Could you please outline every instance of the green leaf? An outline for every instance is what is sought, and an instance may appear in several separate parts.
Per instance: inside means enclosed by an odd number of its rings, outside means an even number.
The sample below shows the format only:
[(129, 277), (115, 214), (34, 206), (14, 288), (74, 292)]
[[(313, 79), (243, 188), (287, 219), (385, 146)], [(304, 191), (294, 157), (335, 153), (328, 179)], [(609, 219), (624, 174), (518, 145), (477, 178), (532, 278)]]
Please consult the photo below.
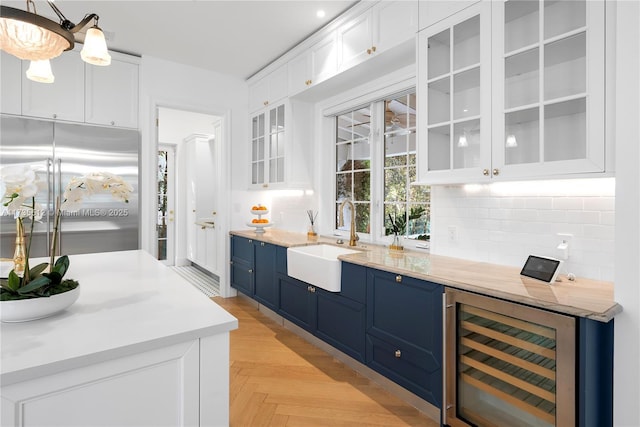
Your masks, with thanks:
[(32, 279), (37, 277), (39, 275), (46, 269), (49, 264), (47, 263), (41, 263), (34, 267), (29, 270), (29, 274)]
[(7, 284), (7, 288), (12, 291), (17, 292), (17, 291), (20, 287), (21, 283), (21, 278), (16, 274), (14, 270), (11, 270), (8, 277)]
[(62, 275), (58, 273), (55, 271), (54, 271), (50, 273), (43, 273), (42, 277), (43, 276), (49, 278), (51, 282), (51, 284), (58, 284), (60, 283), (62, 279)]
[(54, 267), (51, 271), (59, 273), (61, 277), (63, 277), (68, 269), (69, 265), (69, 260), (67, 255), (63, 255), (56, 261)]
[(47, 277), (43, 276), (39, 276), (39, 277), (31, 281), (26, 285), (18, 289), (18, 294), (24, 295), (32, 292), (37, 289), (41, 288), (41, 287), (49, 285), (52, 281)]

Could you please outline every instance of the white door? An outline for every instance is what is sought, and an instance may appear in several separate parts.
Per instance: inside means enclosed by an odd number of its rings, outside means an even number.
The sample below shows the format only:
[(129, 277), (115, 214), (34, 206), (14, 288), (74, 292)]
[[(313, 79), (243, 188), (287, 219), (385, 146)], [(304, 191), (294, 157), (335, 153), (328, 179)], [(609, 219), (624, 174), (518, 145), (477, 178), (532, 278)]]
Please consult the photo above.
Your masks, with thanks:
[(176, 177), (175, 146), (166, 144), (160, 144), (158, 150), (158, 172), (157, 176), (158, 182), (158, 207), (156, 228), (158, 253), (157, 258), (167, 265), (174, 265), (175, 255), (175, 189)]

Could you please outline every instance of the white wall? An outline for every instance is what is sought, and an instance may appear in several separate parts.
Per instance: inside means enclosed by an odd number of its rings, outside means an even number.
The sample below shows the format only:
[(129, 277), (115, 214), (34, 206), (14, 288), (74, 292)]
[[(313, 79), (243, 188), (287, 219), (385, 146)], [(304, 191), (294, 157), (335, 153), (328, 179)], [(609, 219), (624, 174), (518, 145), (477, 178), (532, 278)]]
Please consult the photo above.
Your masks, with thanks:
[[(227, 170), (223, 174), (219, 186), (226, 194), (222, 195), (223, 204), (219, 203), (218, 222), (221, 230), (220, 237), (226, 240), (223, 260), (228, 258), (228, 237), (230, 209), (226, 207), (229, 197), (227, 190), (231, 185), (229, 181), (231, 158), (237, 155), (234, 148), (246, 145), (247, 137), (248, 97), (247, 84), (243, 79), (212, 72), (152, 57), (145, 56), (141, 58), (140, 89), (140, 116), (142, 143), (142, 165), (141, 232), (141, 245), (144, 250), (154, 254), (155, 242), (155, 202), (156, 142), (155, 110), (159, 106), (199, 112), (223, 117), (224, 144), (220, 144), (220, 155), (223, 160), (222, 165)], [(227, 285), (226, 268), (220, 276), (221, 294), (226, 297), (230, 291)]]
[[(563, 267), (565, 273), (571, 272), (581, 277), (612, 281), (614, 269), (615, 196), (615, 182), (612, 178), (550, 181), (514, 182), (480, 185), (450, 186), (432, 186), (432, 234), (431, 253), (503, 265), (522, 266), (529, 254), (558, 257), (557, 246), (561, 241), (557, 233), (572, 234), (568, 259)], [(455, 232), (455, 239), (449, 238), (450, 231)]]
[(640, 334), (640, 140), (640, 25), (640, 3), (636, 1), (621, 1), (617, 3), (618, 11), (616, 57), (616, 103), (615, 107), (616, 129), (616, 231), (615, 299), (623, 306), (623, 313), (615, 317), (614, 380), (614, 424), (619, 427), (640, 427)]

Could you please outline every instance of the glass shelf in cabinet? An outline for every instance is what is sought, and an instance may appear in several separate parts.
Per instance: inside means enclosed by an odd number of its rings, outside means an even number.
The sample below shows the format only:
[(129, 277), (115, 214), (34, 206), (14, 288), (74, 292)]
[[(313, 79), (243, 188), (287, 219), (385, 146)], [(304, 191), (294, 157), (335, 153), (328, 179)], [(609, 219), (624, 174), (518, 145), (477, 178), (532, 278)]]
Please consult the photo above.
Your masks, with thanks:
[(508, 52), (517, 50), (525, 46), (531, 45), (539, 41), (539, 21), (540, 17), (539, 8), (539, 1), (535, 0), (531, 1), (507, 1), (504, 5), (504, 51)]
[(563, 97), (586, 92), (586, 33), (582, 32), (575, 35), (555, 41), (545, 45), (544, 54), (544, 100)]
[(451, 137), (450, 126), (439, 126), (428, 129), (427, 154), (428, 171), (446, 170), (450, 169), (450, 151)]
[(472, 64), (480, 63), (480, 15), (475, 16), (458, 24), (453, 27), (453, 66), (454, 70), (464, 68)]
[(453, 153), (453, 169), (461, 169), (474, 167), (478, 167), (480, 163), (481, 147), (481, 138), (480, 119), (465, 121), (454, 124)]
[(458, 74), (454, 75), (453, 88), (454, 88), (453, 97), (453, 116), (454, 120), (479, 115), (480, 113), (480, 99), (481, 95), (480, 82), (480, 68), (475, 68)]
[(505, 95), (505, 108), (508, 109), (539, 102), (539, 80), (540, 76), (539, 69), (539, 48), (534, 48), (505, 58), (505, 79), (504, 83)]
[(544, 106), (544, 117), (545, 121), (544, 138), (544, 161), (553, 161), (583, 159), (587, 156), (586, 98), (580, 98), (557, 103), (549, 104)]
[(450, 52), (451, 48), (450, 37), (450, 28), (443, 31), (428, 38), (427, 49), (427, 78), (430, 80), (436, 77), (447, 74), (450, 70)]
[(566, 33), (586, 25), (586, 0), (574, 0), (570, 1), (558, 1), (556, 2), (544, 1), (544, 37), (547, 39), (561, 34)]
[(535, 107), (522, 110), (513, 111), (505, 114), (505, 129), (503, 145), (504, 152), (505, 164), (509, 165), (540, 162), (540, 106)]
[(448, 77), (428, 83), (427, 108), (427, 124), (432, 125), (438, 123), (445, 122), (450, 120), (450, 78)]

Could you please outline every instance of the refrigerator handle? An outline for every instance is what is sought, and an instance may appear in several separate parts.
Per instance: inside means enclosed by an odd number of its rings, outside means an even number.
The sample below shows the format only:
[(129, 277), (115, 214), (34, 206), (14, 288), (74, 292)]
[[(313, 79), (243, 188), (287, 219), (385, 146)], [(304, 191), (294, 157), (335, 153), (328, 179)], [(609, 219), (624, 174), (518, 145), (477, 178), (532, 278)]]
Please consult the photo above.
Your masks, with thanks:
[[(62, 161), (59, 157), (57, 160), (58, 166), (58, 171), (57, 169), (58, 176), (58, 180), (57, 185), (58, 193), (55, 198), (56, 202), (61, 204), (63, 192), (62, 183)], [(58, 253), (53, 255), (60, 256), (62, 244), (61, 231), (62, 226), (59, 226), (57, 238), (58, 246), (57, 244)], [(59, 209), (59, 206), (55, 207)]]
[[(46, 172), (47, 192), (47, 205), (46, 220), (47, 224), (46, 231), (46, 240), (47, 248), (51, 247), (50, 237), (51, 225), (50, 217), (51, 213), (51, 202), (52, 194), (55, 188), (55, 185), (52, 181), (52, 174), (53, 158), (46, 158), (47, 168)], [(55, 206), (53, 210), (55, 216)]]

